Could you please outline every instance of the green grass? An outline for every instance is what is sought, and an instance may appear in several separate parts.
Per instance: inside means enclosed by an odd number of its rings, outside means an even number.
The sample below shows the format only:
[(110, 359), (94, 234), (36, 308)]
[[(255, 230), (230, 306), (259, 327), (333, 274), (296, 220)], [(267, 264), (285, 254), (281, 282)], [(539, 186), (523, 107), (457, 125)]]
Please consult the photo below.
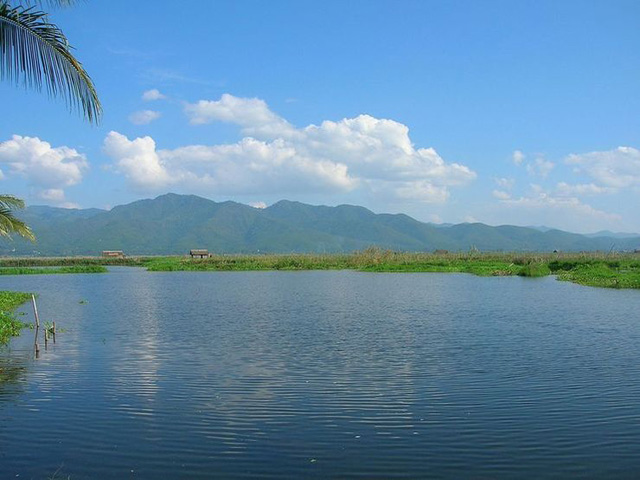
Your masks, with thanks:
[[(112, 265), (139, 266), (155, 272), (178, 271), (250, 271), (273, 270), (335, 270), (348, 269), (369, 272), (449, 272), (466, 273), (483, 276), (509, 276), (540, 277), (557, 274), (558, 279), (591, 286), (614, 288), (640, 288), (640, 254), (624, 253), (575, 253), (547, 254), (531, 253), (451, 253), (441, 254), (396, 252), (374, 248), (370, 248), (364, 251), (346, 254), (215, 255), (205, 259), (193, 259), (182, 256), (152, 257), (130, 257), (123, 259), (93, 257), (0, 259), (0, 274), (63, 273), (96, 273), (106, 271), (105, 266)], [(57, 267), (45, 270), (37, 267)]]
[(601, 253), (555, 254), (466, 253), (458, 254), (403, 253), (371, 248), (364, 251), (351, 254), (337, 254), (317, 255), (307, 254), (279, 255), (216, 255), (206, 259), (193, 259), (182, 257), (159, 257), (146, 259), (142, 262), (149, 271), (234, 271), (267, 270), (315, 270), (350, 269), (368, 272), (447, 272), (467, 273), (483, 276), (505, 276), (542, 277), (554, 274), (560, 279), (591, 286), (615, 288), (640, 288), (640, 254), (605, 254)]
[(66, 274), (89, 273), (104, 273), (108, 271), (105, 266), (97, 265), (71, 265), (73, 266), (50, 267), (46, 268), (30, 267), (0, 267), (0, 275), (20, 275), (43, 274)]
[(90, 266), (94, 265), (103, 266), (143, 266), (146, 261), (154, 257), (137, 257), (115, 258), (93, 257), (6, 257), (0, 259), (0, 267), (54, 267), (77, 266)]
[(612, 264), (609, 262), (595, 262), (590, 264), (577, 265), (570, 269), (557, 272), (559, 280), (563, 280), (589, 286), (613, 288), (640, 288), (640, 266), (639, 262), (621, 262), (617, 264)]
[(18, 336), (22, 328), (28, 326), (15, 317), (14, 310), (20, 305), (28, 300), (32, 296), (27, 293), (18, 292), (0, 291), (0, 344), (6, 344), (12, 336)]

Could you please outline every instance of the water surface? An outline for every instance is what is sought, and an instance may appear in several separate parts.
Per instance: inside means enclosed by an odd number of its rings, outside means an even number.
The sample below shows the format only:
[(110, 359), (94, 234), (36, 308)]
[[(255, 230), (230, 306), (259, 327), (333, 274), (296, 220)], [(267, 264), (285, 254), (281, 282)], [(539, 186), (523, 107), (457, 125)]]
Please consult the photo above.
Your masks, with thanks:
[(0, 478), (49, 478), (58, 470), (62, 478), (299, 478), (316, 477), (405, 478), (636, 477), (640, 474), (640, 292), (597, 289), (546, 279), (483, 278), (460, 274), (372, 274), (353, 272), (193, 272), (153, 273), (131, 268), (113, 268), (110, 274), (0, 277), (0, 288), (38, 292), (41, 316), (65, 329), (55, 346), (34, 361), (29, 350), (33, 332), (27, 331), (0, 355), (0, 367), (10, 379), (0, 384)]

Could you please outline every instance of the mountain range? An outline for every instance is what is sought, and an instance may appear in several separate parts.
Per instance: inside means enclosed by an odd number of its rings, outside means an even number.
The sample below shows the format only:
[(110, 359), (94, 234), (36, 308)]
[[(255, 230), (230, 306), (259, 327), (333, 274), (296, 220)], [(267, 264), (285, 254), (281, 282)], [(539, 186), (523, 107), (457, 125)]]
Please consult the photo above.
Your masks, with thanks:
[(298, 202), (282, 200), (262, 210), (232, 201), (216, 202), (198, 196), (170, 194), (115, 207), (109, 211), (97, 209), (67, 209), (44, 206), (32, 206), (21, 212), (20, 217), (32, 227), (38, 239), (36, 244), (17, 239), (0, 243), (0, 255), (37, 255), (50, 256), (99, 255), (104, 250), (121, 250), (130, 255), (186, 254), (192, 248), (205, 248), (214, 253), (239, 253), (346, 252), (364, 249), (371, 246), (402, 251), (432, 251), (438, 249), (453, 251), (468, 251), (473, 248), (482, 251), (585, 251), (634, 250), (640, 248), (640, 237), (588, 236), (558, 230), (511, 226), (490, 226), (480, 223), (469, 223), (453, 225), (437, 225), (420, 222), (404, 214), (376, 214), (364, 207), (344, 205), (334, 207), (310, 205)]

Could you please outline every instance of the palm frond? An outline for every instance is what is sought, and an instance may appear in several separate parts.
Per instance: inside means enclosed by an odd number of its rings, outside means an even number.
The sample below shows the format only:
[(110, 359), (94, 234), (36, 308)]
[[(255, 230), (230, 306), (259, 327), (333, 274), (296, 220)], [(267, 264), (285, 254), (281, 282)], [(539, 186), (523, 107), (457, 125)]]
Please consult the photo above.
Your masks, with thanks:
[(25, 205), (24, 201), (21, 199), (12, 195), (8, 195), (0, 195), (0, 208), (15, 209), (24, 209)]
[(10, 238), (13, 233), (15, 233), (31, 241), (35, 241), (35, 236), (29, 227), (25, 223), (14, 216), (12, 209), (2, 206), (0, 208), (0, 236)]
[(65, 7), (70, 6), (78, 2), (75, 0), (17, 0), (12, 3), (30, 7), (36, 5), (40, 7), (44, 6), (51, 7)]
[[(18, 83), (22, 82), (28, 87), (40, 90), (45, 86), (50, 96), (63, 96), (70, 107), (80, 110), (89, 122), (97, 123), (101, 115), (102, 108), (92, 81), (82, 66), (71, 53), (72, 48), (59, 28), (49, 22), (46, 14), (31, 7), (19, 6), (13, 7), (0, 0), (0, 77), (9, 79)], [(58, 4), (70, 3), (63, 0), (57, 0)]]

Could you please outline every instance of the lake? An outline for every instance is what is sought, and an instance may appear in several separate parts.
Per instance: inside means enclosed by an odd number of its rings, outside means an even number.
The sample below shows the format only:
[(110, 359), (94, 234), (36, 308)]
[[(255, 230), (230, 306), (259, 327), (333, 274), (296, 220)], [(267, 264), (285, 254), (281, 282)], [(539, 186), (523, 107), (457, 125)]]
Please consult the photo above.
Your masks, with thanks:
[(0, 354), (0, 365), (9, 379), (0, 384), (0, 478), (264, 478), (488, 478), (639, 477), (640, 469), (640, 292), (591, 288), (544, 278), (484, 278), (461, 274), (371, 274), (348, 271), (269, 272), (191, 272), (153, 273), (133, 268), (112, 268), (109, 274), (0, 277), (0, 289), (38, 292), (41, 321), (55, 320), (61, 329), (57, 344), (34, 361), (30, 349), (34, 332), (27, 330)]

